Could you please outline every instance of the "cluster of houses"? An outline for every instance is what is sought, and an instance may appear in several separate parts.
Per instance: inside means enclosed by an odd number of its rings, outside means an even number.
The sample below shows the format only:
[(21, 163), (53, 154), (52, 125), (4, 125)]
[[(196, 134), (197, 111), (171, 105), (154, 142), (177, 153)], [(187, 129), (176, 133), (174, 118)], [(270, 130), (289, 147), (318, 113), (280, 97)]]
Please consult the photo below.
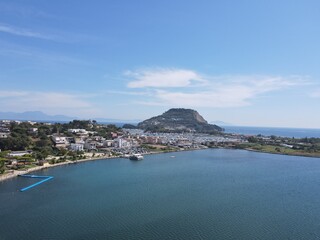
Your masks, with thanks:
[[(19, 124), (23, 121), (11, 120), (0, 120), (0, 138), (7, 138), (9, 137), (11, 132), (10, 131), (10, 124), (13, 123)], [(34, 127), (32, 127), (28, 129), (28, 133), (32, 135), (32, 134), (36, 134), (38, 132), (38, 128)], [(30, 121), (26, 121), (31, 125), (34, 125), (38, 123), (36, 122)]]
[(133, 129), (126, 129), (123, 131), (130, 135), (135, 137), (140, 140), (141, 143), (153, 144), (157, 144), (170, 146), (182, 148), (198, 148), (207, 144), (213, 142), (224, 144), (229, 143), (237, 143), (242, 142), (247, 140), (241, 136), (216, 136), (207, 134), (185, 133), (158, 133), (144, 132), (143, 130)]
[[(51, 138), (56, 147), (68, 149), (72, 151), (101, 151), (113, 149), (125, 149), (136, 148), (144, 144), (163, 145), (181, 147), (194, 147), (192, 146), (203, 144), (204, 141), (208, 141), (208, 139), (204, 139), (202, 138), (199, 140), (200, 137), (193, 134), (188, 135), (182, 134), (176, 134), (172, 133), (168, 134), (159, 134), (145, 133), (140, 130), (137, 131), (124, 129), (124, 131), (110, 133), (112, 134), (112, 139), (107, 139), (101, 136), (97, 135), (97, 133), (92, 131), (88, 131), (84, 129), (68, 129), (68, 133), (74, 134), (72, 137), (63, 136), (59, 134), (55, 134), (51, 136)], [(211, 140), (221, 140), (216, 138)]]
[[(209, 142), (238, 142), (244, 140), (237, 137), (215, 136), (203, 134), (187, 133), (150, 133), (137, 129), (121, 129), (123, 131), (111, 132), (111, 138), (109, 139), (99, 135), (97, 132), (79, 128), (68, 129), (66, 134), (61, 134), (58, 132), (50, 136), (54, 146), (58, 148), (76, 152), (107, 152), (121, 154), (140, 153), (146, 150), (142, 146), (145, 144), (149, 144), (154, 146), (159, 145), (171, 147), (177, 147), (186, 149), (197, 148), (201, 148)], [(10, 136), (10, 123), (13, 121), (3, 120), (0, 123), (0, 137), (4, 138)], [(29, 122), (31, 126), (28, 130), (29, 135), (36, 135), (38, 132), (36, 122)], [(16, 154), (31, 154), (24, 152), (19, 152)], [(20, 123), (19, 121), (15, 121), (16, 123)]]
[[(73, 128), (67, 130), (67, 134), (65, 135), (58, 133), (51, 135), (51, 139), (56, 147), (66, 149), (72, 151), (100, 151), (114, 149), (126, 149), (139, 147), (142, 144), (165, 145), (186, 148), (192, 148), (201, 145), (205, 145), (206, 142), (230, 142), (242, 140), (237, 137), (228, 138), (228, 137), (211, 136), (202, 134), (174, 133), (146, 133), (142, 130), (136, 129), (123, 129), (123, 131), (113, 132), (111, 134), (112, 139), (107, 139), (101, 136), (94, 131), (89, 131), (85, 129), (78, 128), (78, 129)], [(20, 121), (2, 120), (0, 123), (0, 138), (7, 138), (10, 134), (10, 123), (14, 122), (17, 123), (21, 123)], [(38, 128), (33, 126), (38, 123), (34, 122), (28, 121), (32, 126), (27, 130), (30, 135), (36, 135), (38, 132)]]
[(7, 120), (1, 120), (0, 123), (0, 138), (7, 138), (10, 134), (10, 125), (11, 121)]
[[(6, 159), (5, 157), (5, 164), (7, 169), (17, 169), (20, 167), (22, 167), (29, 163), (31, 159), (30, 157), (32, 153), (31, 149), (26, 151), (13, 151), (9, 153), (8, 154)], [(0, 151), (1, 153), (1, 149)]]
[(127, 148), (136, 147), (141, 143), (136, 139), (130, 136), (126, 135), (122, 132), (112, 132), (112, 139), (107, 139), (101, 136), (97, 135), (97, 133), (92, 131), (88, 131), (84, 129), (68, 129), (68, 133), (72, 133), (73, 135), (72, 137), (62, 136), (59, 134), (55, 134), (51, 136), (51, 138), (56, 147), (68, 149), (72, 151), (98, 151), (109, 150), (115, 148)]

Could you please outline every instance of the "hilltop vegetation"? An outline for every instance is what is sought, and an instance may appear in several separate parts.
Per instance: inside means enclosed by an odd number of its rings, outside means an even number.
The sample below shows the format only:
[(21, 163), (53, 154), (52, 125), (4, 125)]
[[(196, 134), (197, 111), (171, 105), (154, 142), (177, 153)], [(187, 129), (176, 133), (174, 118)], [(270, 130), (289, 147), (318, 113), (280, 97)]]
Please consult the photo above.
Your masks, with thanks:
[(161, 115), (151, 118), (139, 123), (138, 127), (146, 131), (155, 132), (187, 132), (208, 133), (218, 133), (223, 131), (223, 128), (216, 125), (209, 124), (197, 111), (190, 109), (174, 108), (167, 111)]

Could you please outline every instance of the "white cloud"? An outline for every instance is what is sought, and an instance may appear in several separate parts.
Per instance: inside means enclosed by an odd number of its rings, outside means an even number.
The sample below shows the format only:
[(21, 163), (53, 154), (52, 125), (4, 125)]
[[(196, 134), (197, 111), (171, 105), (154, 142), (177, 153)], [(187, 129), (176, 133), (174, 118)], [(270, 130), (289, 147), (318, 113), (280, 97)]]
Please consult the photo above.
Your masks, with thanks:
[(0, 32), (23, 37), (33, 38), (46, 40), (58, 42), (72, 43), (79, 42), (88, 42), (92, 43), (97, 41), (97, 38), (93, 36), (76, 33), (72, 33), (68, 32), (47, 29), (40, 31), (42, 32), (32, 30), (27, 28), (22, 28), (3, 23), (0, 23)]
[[(287, 77), (279, 76), (246, 75), (207, 76), (205, 78), (191, 70), (182, 70), (177, 69), (171, 70), (153, 71), (131, 74), (136, 80), (129, 83), (128, 87), (149, 87), (149, 92), (145, 95), (147, 100), (139, 101), (137, 103), (148, 105), (184, 107), (208, 107), (217, 108), (238, 107), (250, 105), (252, 100), (264, 94), (279, 90), (283, 90), (287, 88), (309, 84), (308, 78), (303, 76), (291, 76)], [(187, 88), (194, 85), (191, 80), (198, 78), (201, 83), (197, 88)], [(155, 92), (150, 96), (150, 90), (151, 89)], [(180, 87), (178, 92), (175, 87)], [(165, 82), (160, 80), (165, 78)], [(161, 89), (166, 86), (165, 90)]]
[(96, 114), (99, 112), (91, 103), (87, 101), (80, 95), (71, 94), (67, 93), (51, 92), (44, 92), (22, 91), (3, 91), (3, 89), (0, 93), (0, 99), (1, 111), (16, 111), (14, 112), (39, 110), (52, 114), (62, 114), (80, 116), (88, 116), (91, 114)]
[(155, 87), (159, 88), (176, 87), (185, 87), (189, 86), (194, 83), (203, 83), (207, 82), (199, 74), (194, 71), (182, 69), (171, 69), (161, 68), (159, 69), (143, 70), (126, 72), (125, 75), (134, 79), (133, 81), (129, 82), (127, 86), (130, 88), (136, 88)]
[(25, 96), (26, 92), (20, 91), (0, 91), (0, 99), (3, 98), (18, 97)]
[(182, 92), (157, 90), (154, 95), (154, 101), (140, 102), (140, 103), (148, 105), (154, 105), (174, 107), (208, 107), (217, 108), (236, 107), (245, 106), (250, 104), (249, 100), (255, 96), (254, 90), (249, 87), (238, 85), (240, 86), (230, 86), (223, 88), (216, 88), (218, 89), (208, 91), (206, 90), (190, 93)]
[(149, 92), (149, 93), (145, 91), (138, 92), (130, 91), (131, 92), (125, 91), (109, 90), (103, 92), (106, 94), (108, 94), (123, 95), (140, 96), (145, 96), (150, 95), (148, 96), (153, 96), (153, 92)]
[(28, 29), (19, 28), (5, 24), (0, 23), (0, 32), (8, 33), (14, 35), (26, 37), (36, 38), (40, 39), (51, 40), (58, 40), (58, 38), (57, 36), (49, 35), (37, 32), (32, 31)]

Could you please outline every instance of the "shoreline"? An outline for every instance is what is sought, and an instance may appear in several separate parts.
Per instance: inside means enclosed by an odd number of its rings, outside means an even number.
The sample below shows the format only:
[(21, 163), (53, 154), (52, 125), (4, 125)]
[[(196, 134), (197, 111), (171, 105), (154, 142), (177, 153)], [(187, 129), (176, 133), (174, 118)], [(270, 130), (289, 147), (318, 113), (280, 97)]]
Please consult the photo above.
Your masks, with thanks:
[[(246, 148), (242, 149), (240, 148), (237, 150), (243, 150), (255, 152), (261, 153), (265, 153), (279, 155), (292, 156), (303, 157), (316, 158), (320, 158), (320, 156), (318, 155), (311, 155), (311, 154), (309, 155), (305, 154), (301, 153), (303, 154), (296, 154), (284, 153), (278, 152), (280, 153), (275, 152), (271, 152), (259, 150), (254, 149), (250, 148)], [(235, 149), (237, 149), (236, 147)]]
[[(39, 166), (24, 170), (16, 170), (15, 169), (13, 173), (8, 173), (1, 175), (0, 176), (0, 182), (2, 182), (18, 176), (19, 175), (25, 174), (36, 171), (65, 165), (74, 164), (91, 161), (102, 160), (106, 160), (120, 158), (125, 158), (122, 156), (115, 156), (109, 157), (103, 156), (105, 157), (92, 157), (90, 158), (73, 161), (67, 160), (67, 161), (54, 164), (51, 164), (47, 163), (42, 166)], [(320, 158), (320, 156), (302, 155), (295, 154), (279, 153), (261, 151), (249, 148), (244, 148), (246, 149), (239, 149), (237, 150), (242, 150), (263, 153), (291, 156), (304, 157)], [(164, 151), (143, 153), (142, 155), (150, 155), (157, 154), (170, 153), (186, 151), (192, 151), (208, 149), (216, 149), (214, 148), (203, 148), (198, 149), (186, 149), (182, 150)], [(233, 148), (223, 148), (226, 149), (235, 149)]]
[(12, 173), (8, 173), (1, 175), (0, 176), (0, 182), (2, 182), (18, 176), (19, 175), (25, 174), (36, 171), (44, 169), (46, 169), (54, 167), (66, 165), (80, 163), (90, 161), (101, 160), (105, 160), (110, 159), (121, 158), (117, 156), (112, 157), (108, 157), (104, 156), (105, 157), (96, 157), (84, 159), (73, 161), (67, 160), (67, 161), (54, 164), (51, 164), (47, 163), (42, 166), (39, 166), (31, 168), (24, 170), (14, 170), (14, 172)]
[[(8, 173), (1, 175), (0, 176), (0, 182), (2, 182), (13, 178), (18, 177), (18, 175), (26, 174), (32, 172), (44, 169), (52, 168), (54, 167), (72, 164), (82, 163), (84, 162), (100, 160), (106, 160), (120, 158), (125, 158), (122, 156), (116, 156), (108, 157), (104, 156), (102, 157), (94, 157), (73, 161), (67, 160), (67, 161), (54, 164), (51, 164), (47, 163), (42, 166), (39, 166), (31, 168), (24, 170), (16, 170), (15, 169), (13, 173)], [(202, 149), (185, 149), (183, 150), (178, 150), (153, 152), (144, 153), (141, 155), (149, 155), (167, 153), (178, 152), (185, 151), (204, 150)]]

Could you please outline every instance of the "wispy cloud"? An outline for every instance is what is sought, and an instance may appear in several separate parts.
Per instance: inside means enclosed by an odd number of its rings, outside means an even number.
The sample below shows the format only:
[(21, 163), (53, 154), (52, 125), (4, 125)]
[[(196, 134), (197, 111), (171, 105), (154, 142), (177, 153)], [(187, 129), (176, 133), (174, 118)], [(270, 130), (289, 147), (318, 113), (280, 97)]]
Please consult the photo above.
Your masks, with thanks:
[(182, 69), (174, 69), (160, 68), (158, 69), (142, 70), (132, 71), (128, 71), (124, 74), (129, 78), (133, 78), (133, 81), (130, 81), (127, 86), (130, 88), (136, 88), (155, 87), (159, 88), (176, 87), (185, 87), (189, 86), (193, 83), (198, 84), (202, 84), (206, 82), (203, 77), (194, 71)]
[(315, 90), (309, 95), (313, 98), (320, 98), (320, 88)]
[(11, 25), (4, 23), (0, 23), (0, 32), (8, 34), (27, 38), (31, 38), (52, 41), (56, 42), (69, 43), (88, 42), (92, 43), (97, 41), (97, 38), (91, 35), (89, 35), (77, 33), (66, 32), (58, 30), (48, 30), (50, 29), (42, 30), (35, 30), (27, 28), (23, 28)]
[[(178, 69), (171, 70), (165, 69), (160, 70), (156, 69), (155, 71), (150, 70), (146, 72), (132, 72), (127, 76), (132, 76), (133, 80), (128, 85), (129, 88), (144, 88), (148, 89), (148, 93), (152, 90), (154, 94), (145, 94), (146, 100), (135, 101), (137, 103), (146, 105), (186, 107), (209, 107), (216, 108), (239, 107), (251, 105), (254, 99), (260, 96), (274, 91), (285, 90), (285, 89), (309, 84), (308, 77), (300, 76), (290, 76), (286, 77), (280, 76), (254, 75), (239, 75), (205, 76), (192, 70)], [(188, 88), (191, 86), (197, 86), (197, 88)]]
[(12, 111), (13, 108), (15, 112), (16, 111), (31, 111), (38, 110), (54, 114), (63, 114), (81, 116), (89, 116), (92, 114), (98, 114), (99, 110), (88, 101), (85, 96), (75, 94), (55, 92), (48, 92), (26, 91), (6, 91), (2, 90), (0, 93), (0, 103), (2, 111)]
[(54, 15), (43, 11), (40, 9), (34, 7), (29, 4), (19, 4), (16, 2), (10, 1), (12, 2), (0, 2), (0, 13), (4, 14), (8, 14), (12, 15), (16, 17), (31, 17), (50, 18), (56, 18)]
[(34, 31), (28, 29), (15, 27), (7, 24), (0, 23), (0, 32), (6, 33), (19, 36), (34, 38), (49, 40), (57, 41), (61, 40), (60, 37), (52, 35), (42, 33)]
[(153, 96), (153, 92), (152, 91), (148, 92), (144, 91), (139, 92), (137, 91), (133, 92), (135, 91), (121, 91), (111, 90), (107, 90), (109, 91), (104, 91), (105, 94), (117, 94), (124, 95), (141, 96), (145, 96), (150, 95), (148, 96)]
[(60, 53), (56, 51), (54, 52), (46, 50), (30, 47), (25, 46), (0, 40), (0, 55), (4, 56), (7, 58), (14, 58), (18, 61), (19, 60), (24, 61), (24, 66), (32, 65), (34, 62), (36, 66), (40, 66), (42, 67), (48, 63), (51, 65), (52, 63), (61, 64), (87, 65), (91, 65), (91, 63), (78, 57), (66, 55), (65, 53)]

